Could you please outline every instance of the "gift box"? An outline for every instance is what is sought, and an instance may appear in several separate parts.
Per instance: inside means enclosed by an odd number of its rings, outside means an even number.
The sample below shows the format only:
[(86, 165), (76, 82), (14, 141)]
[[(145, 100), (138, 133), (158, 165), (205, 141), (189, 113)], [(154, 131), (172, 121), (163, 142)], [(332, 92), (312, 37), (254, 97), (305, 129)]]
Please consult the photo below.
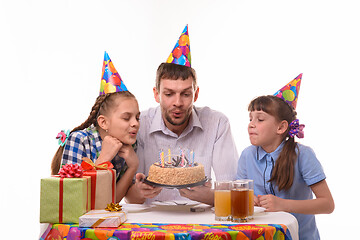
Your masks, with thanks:
[(78, 223), (79, 217), (90, 210), (91, 202), (91, 186), (90, 177), (74, 178), (64, 178), (57, 176), (50, 177), (41, 179), (40, 208), (40, 223)]
[(92, 210), (87, 213), (83, 215), (79, 218), (79, 227), (117, 227), (121, 224), (125, 222), (127, 219), (126, 212), (121, 211), (117, 212), (111, 212), (104, 210)]
[(91, 177), (91, 209), (105, 209), (107, 205), (111, 203), (115, 203), (116, 189), (116, 171), (109, 166), (105, 164), (103, 165), (95, 165), (90, 159), (83, 158), (83, 161), (81, 165), (84, 169), (83, 176), (87, 176)]

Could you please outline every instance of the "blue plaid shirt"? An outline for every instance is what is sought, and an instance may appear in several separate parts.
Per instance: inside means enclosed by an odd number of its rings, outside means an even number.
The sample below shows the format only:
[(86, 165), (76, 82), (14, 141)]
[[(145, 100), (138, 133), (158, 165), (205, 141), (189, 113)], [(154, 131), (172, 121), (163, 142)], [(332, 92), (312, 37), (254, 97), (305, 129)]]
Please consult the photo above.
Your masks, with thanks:
[[(83, 156), (91, 159), (94, 163), (99, 156), (101, 151), (102, 141), (99, 133), (94, 125), (92, 125), (85, 129), (73, 132), (70, 134), (64, 147), (62, 158), (62, 165), (69, 163), (76, 164), (81, 164)], [(126, 171), (127, 167), (125, 160), (117, 155), (110, 161), (114, 166), (116, 172), (117, 182)]]

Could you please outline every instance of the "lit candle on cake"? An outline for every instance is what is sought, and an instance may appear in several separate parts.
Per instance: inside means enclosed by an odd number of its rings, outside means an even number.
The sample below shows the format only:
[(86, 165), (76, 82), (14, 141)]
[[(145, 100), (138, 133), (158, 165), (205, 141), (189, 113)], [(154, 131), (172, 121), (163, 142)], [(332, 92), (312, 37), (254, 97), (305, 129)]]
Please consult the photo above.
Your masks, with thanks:
[(192, 153), (192, 165), (194, 165), (195, 152), (193, 150)]
[(169, 147), (168, 152), (168, 163), (171, 164), (171, 151)]
[(183, 166), (185, 166), (185, 162), (184, 153), (182, 149), (181, 151), (181, 155), (182, 159), (181, 164)]
[(194, 154), (193, 150), (192, 150), (189, 155), (189, 162), (191, 166), (193, 166), (193, 162), (194, 160), (193, 155), (194, 157), (193, 153)]
[(159, 150), (159, 165), (161, 165), (161, 150)]
[(162, 167), (165, 167), (164, 162), (164, 153), (162, 150), (161, 155), (161, 163)]

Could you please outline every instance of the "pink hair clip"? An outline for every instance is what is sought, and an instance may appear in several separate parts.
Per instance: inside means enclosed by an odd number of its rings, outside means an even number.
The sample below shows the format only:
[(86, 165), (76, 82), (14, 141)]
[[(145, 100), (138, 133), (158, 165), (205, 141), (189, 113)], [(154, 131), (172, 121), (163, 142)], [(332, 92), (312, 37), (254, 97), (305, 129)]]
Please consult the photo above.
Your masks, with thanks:
[(70, 133), (70, 130), (67, 130), (65, 133), (65, 130), (62, 130), (57, 134), (56, 139), (58, 139), (58, 143), (60, 146), (64, 146), (65, 145)]

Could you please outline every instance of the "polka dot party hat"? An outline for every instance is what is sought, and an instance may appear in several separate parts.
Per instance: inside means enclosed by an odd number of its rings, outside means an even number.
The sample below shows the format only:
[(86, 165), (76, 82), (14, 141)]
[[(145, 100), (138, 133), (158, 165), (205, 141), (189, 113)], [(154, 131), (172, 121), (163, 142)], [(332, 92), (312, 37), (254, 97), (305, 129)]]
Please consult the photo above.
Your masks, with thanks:
[(274, 95), (285, 100), (287, 103), (295, 109), (296, 109), (297, 102), (299, 93), (302, 76), (302, 73), (295, 78), (286, 85), (276, 92)]
[(99, 95), (116, 92), (127, 91), (127, 87), (124, 84), (119, 74), (115, 68), (109, 56), (105, 50), (103, 65), (102, 71), (102, 75)]
[(172, 63), (185, 66), (191, 67), (191, 61), (190, 44), (188, 30), (188, 25), (186, 25), (179, 38), (175, 46), (169, 56), (166, 62), (167, 63)]

